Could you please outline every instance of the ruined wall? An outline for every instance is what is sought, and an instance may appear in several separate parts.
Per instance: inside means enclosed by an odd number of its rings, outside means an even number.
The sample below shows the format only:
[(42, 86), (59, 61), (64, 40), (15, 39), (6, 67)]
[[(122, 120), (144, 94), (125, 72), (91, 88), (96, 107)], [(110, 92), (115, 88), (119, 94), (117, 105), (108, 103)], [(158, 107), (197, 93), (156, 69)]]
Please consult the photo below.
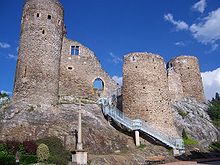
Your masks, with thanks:
[(204, 93), (201, 75), (199, 67), (198, 59), (196, 57), (192, 56), (180, 56), (173, 59), (169, 62), (169, 65), (173, 65), (172, 66), (175, 72), (179, 74), (180, 76), (183, 92), (183, 97), (186, 98), (194, 98), (198, 101), (201, 102), (205, 101)]
[[(64, 38), (63, 43), (61, 59), (60, 78), (59, 88), (59, 92), (60, 98), (64, 97), (65, 96), (78, 97), (87, 98), (95, 100), (100, 96), (98, 95), (106, 95), (110, 93), (111, 91), (115, 91), (117, 89), (117, 85), (115, 81), (111, 79), (109, 75), (103, 70), (98, 60), (93, 52), (81, 44), (79, 42), (70, 40), (66, 38)], [(93, 86), (93, 83), (96, 78), (100, 78), (103, 81), (104, 85), (104, 89), (100, 91), (99, 90), (95, 90)], [(77, 46), (79, 49), (78, 55), (73, 53), (73, 55), (72, 56), (71, 50), (71, 46)]]
[(63, 37), (63, 9), (58, 0), (27, 0), (24, 6), (23, 11), (21, 27), (20, 38), (20, 44), (17, 64), (13, 95), (13, 101), (14, 105), (20, 101), (25, 102), (25, 104), (38, 105), (53, 105), (57, 104), (58, 98), (59, 65), (60, 59), (62, 39)]
[(171, 136), (178, 137), (175, 127), (173, 123), (173, 119), (171, 111), (170, 101), (167, 78), (165, 66), (163, 58), (158, 55), (147, 53), (130, 53), (124, 57), (123, 76), (123, 87), (122, 91), (123, 103), (123, 110), (126, 115), (133, 119), (137, 119), (138, 118), (143, 120), (151, 125), (156, 129), (158, 129), (162, 132)]
[(184, 97), (183, 94), (183, 89), (181, 80), (180, 75), (180, 74), (175, 72), (174, 68), (171, 66), (169, 66), (168, 70), (167, 68), (168, 83), (170, 94), (171, 101), (175, 101), (180, 100)]

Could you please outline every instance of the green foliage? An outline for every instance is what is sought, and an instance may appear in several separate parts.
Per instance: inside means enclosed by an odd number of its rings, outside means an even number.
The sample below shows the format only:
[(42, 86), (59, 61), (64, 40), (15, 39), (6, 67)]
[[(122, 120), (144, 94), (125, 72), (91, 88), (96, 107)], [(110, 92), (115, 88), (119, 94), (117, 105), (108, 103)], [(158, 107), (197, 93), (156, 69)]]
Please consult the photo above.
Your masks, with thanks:
[(146, 145), (144, 144), (139, 144), (141, 145), (137, 147), (140, 148), (141, 148), (141, 149), (146, 147)]
[(209, 146), (211, 151), (218, 151), (219, 153), (220, 149), (219, 151), (220, 147), (220, 141), (216, 141), (218, 142), (214, 142)]
[(8, 94), (4, 92), (0, 92), (0, 108), (6, 109), (7, 108), (9, 104), (8, 105), (10, 98)]
[(186, 146), (190, 146), (199, 144), (197, 143), (199, 142), (195, 140), (190, 137), (187, 139), (183, 139), (185, 147)]
[(188, 112), (185, 112), (181, 110), (178, 110), (178, 113), (181, 117), (182, 115), (183, 120), (188, 114)]
[(182, 134), (182, 138), (184, 139), (188, 139), (188, 136), (185, 130), (186, 129), (183, 129)]
[(37, 163), (38, 159), (39, 158), (35, 155), (21, 155), (20, 161), (22, 165), (27, 165), (33, 163)]
[(14, 165), (15, 161), (15, 156), (13, 155), (11, 155), (3, 151), (0, 151), (0, 164), (3, 165)]
[(187, 146), (197, 145), (198, 143), (199, 142), (193, 139), (188, 135), (187, 134), (184, 128), (182, 132), (182, 136), (184, 143), (184, 145)]
[(48, 146), (42, 143), (38, 146), (37, 151), (37, 157), (39, 162), (43, 162), (47, 161), (50, 155), (50, 154)]
[(7, 152), (7, 148), (6, 144), (2, 143), (0, 143), (0, 152), (3, 151), (3, 152)]
[(218, 93), (216, 93), (215, 98), (214, 97), (210, 103), (208, 111), (208, 113), (213, 122), (213, 124), (217, 125), (215, 126), (220, 126), (220, 97)]
[(49, 163), (52, 163), (62, 165), (66, 165), (71, 156), (70, 152), (66, 151), (61, 140), (59, 138), (55, 137), (46, 137), (48, 138), (44, 138), (37, 141), (37, 144), (43, 143), (47, 145), (50, 151), (50, 156), (48, 160)]

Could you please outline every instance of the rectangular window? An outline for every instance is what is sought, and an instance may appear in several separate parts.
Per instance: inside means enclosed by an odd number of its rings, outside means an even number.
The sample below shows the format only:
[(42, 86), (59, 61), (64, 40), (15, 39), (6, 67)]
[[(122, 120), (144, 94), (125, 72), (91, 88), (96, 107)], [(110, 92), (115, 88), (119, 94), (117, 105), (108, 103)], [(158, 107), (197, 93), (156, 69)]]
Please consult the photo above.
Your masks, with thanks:
[(71, 46), (71, 55), (79, 55), (79, 46)]

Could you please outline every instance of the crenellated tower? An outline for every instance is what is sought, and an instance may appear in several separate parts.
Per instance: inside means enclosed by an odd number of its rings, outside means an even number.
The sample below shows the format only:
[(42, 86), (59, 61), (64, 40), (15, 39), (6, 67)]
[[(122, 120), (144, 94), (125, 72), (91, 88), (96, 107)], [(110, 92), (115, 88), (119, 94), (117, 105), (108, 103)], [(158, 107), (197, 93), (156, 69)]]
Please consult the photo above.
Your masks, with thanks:
[(63, 19), (64, 13), (62, 5), (60, 4), (58, 0), (26, 0), (23, 8), (23, 12), (21, 24), (20, 39), (20, 44), (17, 65), (14, 88), (13, 95), (13, 102), (16, 103), (23, 102), (30, 105), (53, 105), (57, 104), (58, 99), (59, 81), (59, 72), (63, 35), (64, 23)]

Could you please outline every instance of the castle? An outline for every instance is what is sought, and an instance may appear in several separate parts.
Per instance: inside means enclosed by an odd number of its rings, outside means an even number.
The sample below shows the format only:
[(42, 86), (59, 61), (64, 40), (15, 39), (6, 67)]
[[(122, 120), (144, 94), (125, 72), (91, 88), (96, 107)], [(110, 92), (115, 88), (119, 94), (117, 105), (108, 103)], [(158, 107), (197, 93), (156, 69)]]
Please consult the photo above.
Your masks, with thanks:
[[(64, 22), (64, 9), (58, 0), (26, 0), (23, 10), (20, 37), (20, 43), (14, 87), (12, 104), (17, 105), (30, 105), (40, 107), (54, 107), (59, 103), (67, 102), (71, 103), (71, 100), (78, 99), (89, 99), (95, 101), (100, 97), (107, 96), (118, 89), (118, 85), (102, 68), (94, 53), (89, 49), (80, 43), (66, 38), (66, 34)], [(123, 77), (122, 98), (123, 112), (132, 119), (140, 118), (145, 121), (150, 123), (156, 128), (162, 132), (167, 133), (174, 137), (178, 136), (174, 126), (171, 108), (171, 102), (180, 100), (186, 98), (193, 98), (200, 102), (205, 101), (201, 77), (197, 58), (192, 56), (180, 56), (173, 59), (166, 66), (164, 61), (161, 56), (148, 53), (141, 52), (137, 53), (131, 53), (124, 56)], [(101, 84), (101, 88), (96, 88), (94, 85), (98, 80)]]

